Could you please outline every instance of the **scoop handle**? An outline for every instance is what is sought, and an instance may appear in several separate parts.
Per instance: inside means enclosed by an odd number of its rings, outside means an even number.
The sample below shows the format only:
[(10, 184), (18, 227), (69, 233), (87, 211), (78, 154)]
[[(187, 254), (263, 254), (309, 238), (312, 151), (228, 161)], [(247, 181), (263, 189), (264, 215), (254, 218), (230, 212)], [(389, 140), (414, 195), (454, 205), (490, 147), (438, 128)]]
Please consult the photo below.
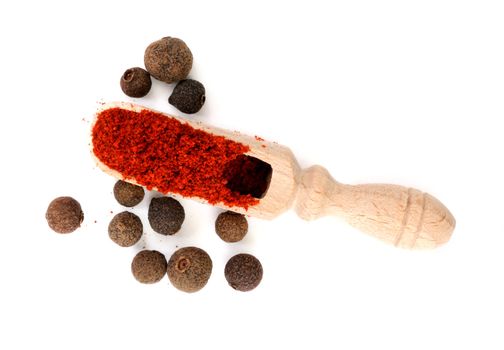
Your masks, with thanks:
[(448, 241), (455, 227), (455, 220), (451, 213), (442, 203), (432, 196), (415, 189), (396, 185), (380, 184), (347, 185), (336, 182), (325, 168), (318, 166), (313, 166), (301, 172), (300, 181), (295, 207), (297, 213), (302, 219), (310, 220), (327, 215), (335, 215), (343, 218), (353, 226), (382, 240), (400, 247), (409, 248), (433, 248)]

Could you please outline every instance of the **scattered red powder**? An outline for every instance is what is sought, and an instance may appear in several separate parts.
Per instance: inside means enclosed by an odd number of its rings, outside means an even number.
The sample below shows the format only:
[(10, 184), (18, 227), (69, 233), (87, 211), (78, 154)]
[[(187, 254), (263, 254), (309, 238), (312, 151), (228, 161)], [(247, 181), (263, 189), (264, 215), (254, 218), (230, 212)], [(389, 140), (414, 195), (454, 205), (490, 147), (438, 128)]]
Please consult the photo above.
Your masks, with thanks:
[(187, 197), (200, 197), (212, 204), (221, 202), (228, 206), (236, 206), (247, 208), (260, 202), (250, 194), (243, 195), (226, 187), (227, 181), (223, 174), (229, 162), (249, 151), (249, 146), (194, 128), (188, 124), (155, 112), (147, 110), (136, 112), (120, 108), (110, 108), (99, 113), (92, 131), (93, 152), (100, 161), (108, 167), (121, 173), (125, 179), (132, 179), (149, 190), (155, 189), (163, 193), (175, 193)]

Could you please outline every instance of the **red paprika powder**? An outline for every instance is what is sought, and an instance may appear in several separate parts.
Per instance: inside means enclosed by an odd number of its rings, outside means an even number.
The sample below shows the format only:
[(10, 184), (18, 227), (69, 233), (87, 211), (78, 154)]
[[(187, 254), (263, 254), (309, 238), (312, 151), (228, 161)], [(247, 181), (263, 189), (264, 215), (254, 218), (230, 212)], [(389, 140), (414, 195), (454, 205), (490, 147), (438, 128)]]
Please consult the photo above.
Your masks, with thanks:
[[(131, 179), (150, 190), (154, 189), (163, 193), (174, 193), (187, 197), (201, 197), (211, 204), (223, 203), (228, 206), (237, 206), (245, 208), (256, 204), (267, 189), (271, 175), (271, 165), (254, 158), (243, 155), (251, 149), (243, 144), (194, 128), (188, 124), (162, 114), (147, 110), (137, 112), (119, 108), (110, 108), (99, 113), (92, 131), (93, 152), (100, 161), (111, 169), (118, 171), (126, 179)], [(257, 160), (257, 162), (244, 161), (244, 157)], [(248, 171), (247, 177), (240, 175), (240, 171)], [(237, 185), (236, 178), (244, 178)], [(259, 173), (251, 174), (257, 168)]]

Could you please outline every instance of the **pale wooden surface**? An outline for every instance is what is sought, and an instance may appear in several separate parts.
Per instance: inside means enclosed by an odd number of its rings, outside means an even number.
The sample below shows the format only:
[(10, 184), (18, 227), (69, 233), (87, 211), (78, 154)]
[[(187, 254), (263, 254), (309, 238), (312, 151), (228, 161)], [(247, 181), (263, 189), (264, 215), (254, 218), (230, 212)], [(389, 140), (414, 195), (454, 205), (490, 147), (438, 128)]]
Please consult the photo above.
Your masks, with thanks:
[(353, 226), (382, 240), (404, 248), (433, 248), (448, 241), (455, 227), (455, 219), (446, 207), (435, 198), (430, 195), (411, 188), (394, 185), (379, 184), (351, 185), (340, 184), (333, 179), (325, 168), (318, 166), (313, 166), (303, 171), (301, 178), (296, 209), (298, 215), (306, 220), (310, 220), (327, 215), (335, 215), (343, 218)]
[[(215, 206), (255, 217), (267, 219), (272, 219), (294, 206), (298, 215), (303, 219), (310, 220), (326, 215), (334, 215), (344, 218), (347, 222), (361, 230), (394, 245), (407, 248), (433, 248), (449, 240), (455, 226), (455, 220), (446, 207), (433, 197), (414, 189), (394, 185), (372, 184), (353, 186), (337, 183), (323, 167), (314, 166), (305, 170), (301, 170), (292, 152), (287, 148), (271, 142), (259, 140), (253, 137), (173, 116), (167, 115), (202, 130), (248, 145), (251, 149), (247, 154), (269, 163), (273, 170), (270, 186), (266, 194), (258, 204), (246, 210), (239, 207), (229, 207), (220, 203)], [(109, 108), (118, 107), (136, 111), (148, 108), (134, 104), (122, 102), (114, 102), (101, 105), (98, 112)], [(101, 163), (91, 152), (98, 166), (107, 173), (122, 180), (122, 175)], [(206, 203), (202, 198), (194, 197), (191, 199)], [(180, 195), (170, 193), (174, 198)]]

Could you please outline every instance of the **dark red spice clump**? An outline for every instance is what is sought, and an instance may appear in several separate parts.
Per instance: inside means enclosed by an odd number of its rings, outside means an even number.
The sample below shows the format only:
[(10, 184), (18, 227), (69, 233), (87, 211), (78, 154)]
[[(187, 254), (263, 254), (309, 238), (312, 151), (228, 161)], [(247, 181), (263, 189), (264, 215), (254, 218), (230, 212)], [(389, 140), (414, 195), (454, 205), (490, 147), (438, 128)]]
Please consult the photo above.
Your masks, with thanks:
[(271, 165), (257, 158), (245, 155), (239, 155), (236, 158), (229, 162), (224, 170), (223, 175), (227, 182), (226, 187), (243, 195), (251, 194), (254, 198), (262, 198), (268, 189), (272, 173), (272, 169)]
[(155, 112), (147, 110), (136, 112), (120, 108), (111, 108), (100, 112), (92, 131), (93, 141), (93, 152), (100, 161), (108, 167), (117, 171), (125, 178), (130, 178), (149, 190), (155, 189), (163, 193), (175, 193), (187, 197), (200, 197), (212, 204), (221, 202), (228, 206), (236, 206), (247, 208), (260, 202), (254, 195), (257, 191), (230, 189), (227, 185), (229, 179), (233, 178), (229, 173), (229, 163), (250, 150), (248, 146), (192, 127), (188, 124)]

